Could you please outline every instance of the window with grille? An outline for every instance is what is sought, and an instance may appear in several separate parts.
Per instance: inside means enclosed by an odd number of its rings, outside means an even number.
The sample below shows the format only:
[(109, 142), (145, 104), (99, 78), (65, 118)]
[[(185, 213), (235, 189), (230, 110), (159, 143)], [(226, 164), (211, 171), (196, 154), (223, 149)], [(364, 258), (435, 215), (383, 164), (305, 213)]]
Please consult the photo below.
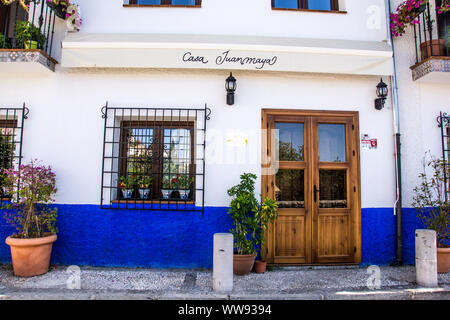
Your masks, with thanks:
[[(128, 3), (130, 5), (157, 6), (201, 6), (201, 0), (129, 0)], [(125, 4), (127, 4), (127, 1), (125, 1)]]
[(167, 210), (203, 211), (204, 207), (205, 144), (206, 122), (209, 118), (210, 110), (206, 106), (202, 109), (144, 108), (127, 108), (106, 106), (102, 109), (105, 122), (103, 168), (101, 202), (102, 208), (117, 208)]
[(27, 117), (29, 110), (24, 106), (21, 108), (0, 108), (0, 198), (3, 200), (8, 200), (9, 198), (5, 191), (5, 170), (13, 168), (17, 170), (20, 166), (22, 158), (22, 145), (24, 121)]
[(334, 11), (339, 11), (339, 5), (338, 0), (272, 0), (272, 8), (287, 9), (304, 9), (313, 10)]
[[(450, 166), (449, 160), (450, 158), (450, 115), (444, 112), (440, 112), (440, 114), (437, 118), (438, 125), (441, 130), (441, 136), (442, 154), (442, 158), (447, 166)], [(445, 188), (445, 192), (446, 202), (448, 199), (450, 188), (449, 183), (450, 183), (448, 174), (448, 170), (444, 170)]]

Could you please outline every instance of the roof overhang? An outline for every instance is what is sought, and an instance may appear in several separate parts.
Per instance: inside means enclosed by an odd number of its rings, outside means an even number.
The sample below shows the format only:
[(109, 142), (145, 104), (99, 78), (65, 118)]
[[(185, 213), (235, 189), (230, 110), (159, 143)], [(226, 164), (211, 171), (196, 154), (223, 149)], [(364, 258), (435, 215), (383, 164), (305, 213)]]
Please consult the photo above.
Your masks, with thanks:
[(392, 75), (392, 52), (388, 43), (363, 41), (261, 37), (214, 35), (128, 34), (68, 33), (62, 44), (62, 67), (71, 68), (158, 68), (181, 69), (216, 69), (327, 73), (366, 75)]

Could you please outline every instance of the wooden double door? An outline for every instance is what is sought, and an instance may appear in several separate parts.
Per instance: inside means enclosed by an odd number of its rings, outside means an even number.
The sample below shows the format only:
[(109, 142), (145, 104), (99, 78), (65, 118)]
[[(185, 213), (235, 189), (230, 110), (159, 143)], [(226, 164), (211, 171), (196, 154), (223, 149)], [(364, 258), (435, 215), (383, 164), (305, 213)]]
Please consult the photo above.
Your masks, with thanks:
[(276, 199), (279, 205), (278, 218), (266, 232), (267, 242), (261, 253), (268, 262), (274, 264), (320, 264), (359, 263), (361, 259), (359, 146), (358, 112), (335, 112), (262, 109), (262, 196)]

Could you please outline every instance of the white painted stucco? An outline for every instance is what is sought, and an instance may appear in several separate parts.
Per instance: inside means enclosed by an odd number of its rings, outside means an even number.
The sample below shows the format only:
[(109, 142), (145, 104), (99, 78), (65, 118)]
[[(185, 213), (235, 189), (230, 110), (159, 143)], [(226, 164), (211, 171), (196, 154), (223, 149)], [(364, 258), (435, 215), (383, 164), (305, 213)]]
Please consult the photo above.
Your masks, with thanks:
[[(416, 63), (415, 46), (415, 42), (412, 28), (408, 26), (406, 34), (401, 37), (394, 39), (395, 53), (396, 60), (399, 92), (400, 124), (400, 132), (402, 136), (402, 170), (404, 207), (411, 207), (413, 195), (413, 188), (418, 185), (418, 174), (423, 171), (423, 160), (426, 151), (430, 151), (433, 156), (442, 157), (441, 134), (436, 119), (440, 112), (450, 112), (450, 82), (432, 83), (428, 83), (420, 81), (413, 81), (411, 67)], [(403, 1), (397, 0), (392, 0), (392, 10), (395, 10), (398, 4)]]
[[(58, 65), (54, 73), (48, 71), (36, 74), (1, 70), (0, 86), (6, 94), (0, 95), (1, 106), (20, 106), (24, 101), (30, 109), (30, 115), (25, 124), (23, 151), (25, 159), (38, 158), (51, 165), (57, 174), (58, 188), (57, 202), (75, 204), (99, 204), (102, 158), (103, 126), (100, 110), (107, 100), (111, 106), (203, 107), (206, 102), (212, 110), (211, 119), (208, 123), (205, 206), (224, 206), (230, 203), (225, 190), (238, 182), (240, 173), (249, 172), (260, 173), (260, 117), (262, 108), (285, 108), (315, 110), (350, 110), (360, 112), (360, 133), (378, 139), (378, 149), (361, 150), (361, 177), (362, 207), (393, 207), (395, 199), (395, 180), (392, 108), (390, 96), (384, 109), (380, 111), (374, 110), (375, 87), (379, 81), (379, 76), (362, 76), (254, 71), (233, 71), (238, 83), (235, 106), (226, 106), (224, 81), (228, 74), (226, 70), (146, 69), (67, 69)], [(345, 0), (346, 14), (282, 11), (271, 10), (270, 0), (203, 0), (202, 8), (128, 8), (122, 6), (123, 0), (79, 0), (83, 17), (82, 33), (112, 33), (193, 34), (287, 37), (368, 41), (380, 42), (386, 40), (384, 0)], [(428, 149), (440, 154), (440, 136), (435, 119), (440, 110), (449, 111), (448, 85), (424, 84), (413, 82), (410, 67), (414, 60), (413, 40), (410, 33), (396, 41), (400, 113), (403, 153), (403, 174), (405, 206), (410, 204), (412, 186), (416, 184), (423, 152)], [(243, 152), (247, 155), (243, 163), (210, 162), (222, 144), (224, 157)], [(227, 132), (247, 131), (248, 142), (247, 146), (235, 147), (226, 144)], [(59, 62), (61, 58), (60, 43), (64, 37), (63, 24), (59, 24), (53, 55)]]
[[(9, 95), (2, 97), (2, 105), (12, 106), (25, 101), (31, 112), (25, 123), (23, 154), (25, 159), (38, 158), (51, 165), (57, 174), (58, 190), (57, 203), (99, 204), (104, 123), (100, 110), (107, 100), (111, 106), (202, 107), (206, 102), (212, 110), (211, 119), (208, 123), (207, 144), (206, 189), (205, 204), (211, 206), (223, 206), (228, 204), (227, 189), (238, 182), (240, 174), (244, 172), (260, 173), (260, 126), (261, 108), (286, 108), (316, 110), (345, 110), (360, 111), (360, 131), (378, 139), (378, 150), (361, 150), (362, 207), (384, 207), (393, 205), (394, 187), (392, 114), (389, 105), (381, 111), (376, 111), (373, 106), (374, 88), (379, 81), (378, 77), (362, 77), (328, 76), (239, 72), (234, 74), (238, 81), (235, 106), (227, 106), (225, 102), (224, 80), (228, 74), (219, 71), (211, 72), (174, 70), (134, 71), (85, 70), (69, 71), (59, 69), (54, 73), (48, 73), (39, 77), (28, 78), (24, 75), (12, 74), (0, 78), (0, 86), (6, 89)], [(228, 136), (237, 132), (246, 132), (248, 146), (230, 146), (225, 143)], [(238, 158), (237, 153), (246, 153), (244, 159)], [(223, 152), (223, 157), (217, 156), (217, 152)]]

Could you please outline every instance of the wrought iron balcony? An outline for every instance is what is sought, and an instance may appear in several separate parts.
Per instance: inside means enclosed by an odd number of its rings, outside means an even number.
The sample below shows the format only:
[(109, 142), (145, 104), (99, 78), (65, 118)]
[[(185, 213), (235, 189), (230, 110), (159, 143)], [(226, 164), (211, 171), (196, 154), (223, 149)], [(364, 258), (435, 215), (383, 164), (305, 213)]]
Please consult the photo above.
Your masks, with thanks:
[(447, 1), (443, 0), (436, 0), (436, 6), (431, 7), (430, 3), (428, 3), (418, 17), (418, 23), (414, 24), (414, 28), (416, 63), (411, 68), (413, 75), (413, 80), (434, 81), (441, 81), (450, 82), (450, 11), (441, 12), (438, 8)]
[[(52, 58), (53, 40), (56, 16), (54, 10), (50, 9), (45, 0), (25, 0), (21, 1), (17, 0), (9, 5), (0, 4), (0, 63), (2, 63), (2, 69), (7, 70), (7, 67), (12, 67), (16, 69), (18, 65), (13, 63), (30, 62), (34, 62), (39, 68), (44, 67), (54, 71), (56, 60)], [(25, 67), (29, 69), (35, 67), (27, 63)]]

